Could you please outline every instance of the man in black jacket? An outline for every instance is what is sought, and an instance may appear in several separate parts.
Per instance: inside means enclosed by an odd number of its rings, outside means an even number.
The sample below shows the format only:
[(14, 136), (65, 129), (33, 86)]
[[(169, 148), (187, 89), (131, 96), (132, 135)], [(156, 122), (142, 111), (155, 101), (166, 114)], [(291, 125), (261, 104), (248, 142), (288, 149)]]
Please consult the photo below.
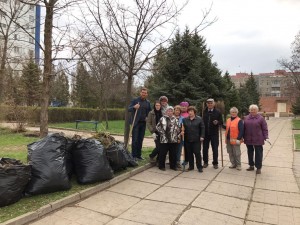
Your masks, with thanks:
[(197, 168), (199, 172), (203, 172), (202, 168), (201, 151), (201, 143), (204, 139), (204, 135), (205, 131), (204, 124), (202, 118), (198, 116), (196, 116), (196, 108), (192, 106), (189, 106), (187, 111), (188, 111), (189, 116), (188, 117), (183, 119), (183, 122), (182, 135), (184, 135), (184, 142), (187, 154), (188, 154), (189, 166), (188, 170), (194, 170), (194, 156), (195, 154)]
[(203, 117), (205, 128), (205, 137), (203, 145), (203, 159), (204, 163), (203, 167), (206, 168), (208, 165), (208, 153), (209, 145), (211, 142), (211, 145), (213, 153), (213, 161), (212, 163), (215, 169), (218, 169), (218, 157), (219, 135), (219, 126), (223, 124), (223, 120), (220, 111), (215, 108), (215, 104), (214, 99), (210, 98), (211, 99), (207, 99), (206, 106), (207, 104), (207, 108), (204, 110)]

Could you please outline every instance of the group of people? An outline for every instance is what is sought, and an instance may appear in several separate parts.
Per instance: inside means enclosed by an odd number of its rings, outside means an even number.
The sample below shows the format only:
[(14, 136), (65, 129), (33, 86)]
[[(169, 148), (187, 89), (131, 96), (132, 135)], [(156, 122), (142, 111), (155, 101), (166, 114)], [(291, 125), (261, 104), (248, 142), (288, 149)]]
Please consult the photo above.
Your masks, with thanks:
[[(214, 169), (218, 169), (219, 129), (225, 128), (225, 141), (227, 150), (231, 164), (228, 168), (241, 170), (241, 151), (240, 146), (243, 142), (247, 145), (248, 160), (249, 166), (248, 171), (253, 171), (255, 165), (257, 174), (261, 173), (263, 154), (263, 146), (265, 141), (269, 141), (267, 124), (264, 118), (258, 113), (258, 105), (250, 105), (249, 110), (249, 115), (242, 119), (238, 117), (238, 110), (235, 106), (230, 109), (230, 116), (226, 121), (226, 125), (223, 125), (223, 120), (221, 112), (215, 108), (215, 104), (214, 99), (210, 98), (206, 100), (206, 107), (202, 113), (202, 117), (198, 116), (196, 108), (187, 102), (183, 102), (173, 107), (168, 104), (168, 97), (162, 96), (154, 103), (153, 110), (148, 99), (147, 101), (148, 92), (146, 88), (142, 88), (140, 92), (140, 96), (132, 100), (128, 109), (132, 114), (131, 122), (132, 126), (132, 156), (137, 160), (144, 160), (141, 153), (146, 127), (149, 129), (155, 142), (155, 148), (149, 156), (151, 161), (157, 163), (160, 170), (166, 170), (166, 158), (169, 153), (169, 159), (170, 169), (177, 170), (188, 165), (187, 171), (194, 170), (194, 160), (196, 160), (196, 166), (199, 172), (203, 172), (203, 168), (208, 167), (209, 161), (209, 146), (211, 145), (213, 156), (212, 164)], [(181, 164), (182, 148), (184, 152), (184, 159)], [(203, 145), (203, 160), (201, 153), (201, 145)]]

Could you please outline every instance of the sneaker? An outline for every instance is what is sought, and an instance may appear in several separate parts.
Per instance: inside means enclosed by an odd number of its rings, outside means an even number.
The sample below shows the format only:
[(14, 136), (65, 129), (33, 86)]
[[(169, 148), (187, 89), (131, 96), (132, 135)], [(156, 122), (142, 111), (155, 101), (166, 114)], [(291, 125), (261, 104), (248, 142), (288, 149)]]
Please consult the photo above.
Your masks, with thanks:
[(188, 164), (188, 162), (184, 161), (182, 164), (182, 166), (184, 166)]
[(256, 174), (261, 174), (261, 169), (257, 169), (256, 172)]
[(245, 170), (249, 171), (253, 171), (254, 170), (254, 166), (248, 166), (250, 167)]
[(208, 167), (208, 163), (204, 163), (203, 168), (207, 168)]
[(236, 169), (240, 171), (241, 170), (241, 166), (237, 165), (239, 166), (236, 166)]
[(159, 168), (160, 170), (165, 171), (167, 170), (164, 168)]
[(194, 170), (194, 168), (188, 168), (188, 171)]
[(182, 167), (180, 163), (176, 163), (178, 164), (176, 165), (178, 169), (181, 169)]
[(202, 170), (204, 169), (200, 168), (199, 167), (198, 172), (202, 173), (204, 171)]
[(232, 164), (230, 164), (232, 165), (228, 167), (231, 169), (237, 168), (237, 166)]
[(145, 157), (144, 159), (141, 155), (140, 157), (136, 157), (137, 160), (140, 161), (145, 160)]
[(216, 164), (212, 167), (214, 167), (214, 169), (218, 169), (218, 165)]

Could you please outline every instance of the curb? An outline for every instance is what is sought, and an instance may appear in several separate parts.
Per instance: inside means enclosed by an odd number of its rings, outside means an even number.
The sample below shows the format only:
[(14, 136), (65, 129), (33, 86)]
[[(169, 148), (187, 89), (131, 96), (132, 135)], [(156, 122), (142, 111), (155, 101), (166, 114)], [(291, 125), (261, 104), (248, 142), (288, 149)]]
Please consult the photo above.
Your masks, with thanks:
[(148, 162), (146, 165), (142, 166), (120, 175), (110, 180), (104, 182), (95, 186), (79, 192), (73, 194), (64, 198), (48, 204), (40, 208), (35, 211), (27, 213), (7, 221), (0, 223), (0, 225), (23, 225), (38, 219), (40, 219), (47, 214), (73, 203), (77, 202), (93, 195), (127, 179), (152, 167), (154, 165)]

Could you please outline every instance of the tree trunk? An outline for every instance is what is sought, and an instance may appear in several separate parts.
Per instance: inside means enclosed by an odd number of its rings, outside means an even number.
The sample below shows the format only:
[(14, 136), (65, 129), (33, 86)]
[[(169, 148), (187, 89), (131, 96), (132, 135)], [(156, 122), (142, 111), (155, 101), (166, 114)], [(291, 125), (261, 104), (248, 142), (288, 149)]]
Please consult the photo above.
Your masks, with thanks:
[(7, 52), (8, 39), (6, 36), (4, 42), (3, 47), (3, 51), (1, 56), (0, 69), (0, 102), (3, 102), (4, 98), (4, 89), (5, 67), (6, 64)]
[(46, 13), (44, 31), (45, 29), (44, 36), (44, 41), (45, 49), (44, 54), (45, 56), (44, 63), (43, 82), (41, 102), (40, 124), (40, 135), (41, 137), (45, 137), (48, 133), (48, 108), (49, 104), (50, 84), (52, 68), (52, 38), (53, 16), (53, 11), (56, 0), (49, 0), (49, 2), (46, 6)]
[(126, 95), (125, 113), (125, 120), (124, 137), (124, 142), (125, 146), (128, 146), (129, 139), (130, 123), (129, 125), (130, 113), (128, 112), (128, 108), (131, 100), (131, 96), (132, 84), (133, 77), (132, 73), (129, 73), (128, 75)]

